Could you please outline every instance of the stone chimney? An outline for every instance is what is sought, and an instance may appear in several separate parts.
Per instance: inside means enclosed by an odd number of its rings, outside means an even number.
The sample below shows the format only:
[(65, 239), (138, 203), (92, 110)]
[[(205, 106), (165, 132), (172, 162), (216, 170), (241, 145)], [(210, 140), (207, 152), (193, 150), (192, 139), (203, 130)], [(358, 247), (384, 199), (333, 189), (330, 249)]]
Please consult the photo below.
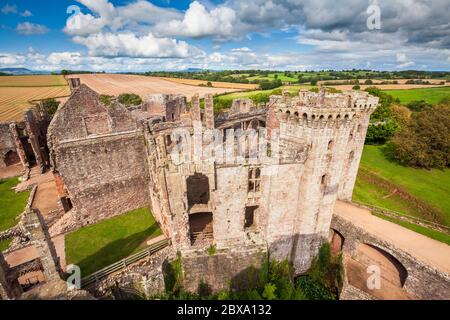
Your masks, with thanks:
[(211, 94), (207, 94), (205, 97), (205, 116), (206, 128), (211, 129), (213, 129), (215, 126), (214, 115), (214, 106), (213, 95)]
[(200, 103), (198, 94), (196, 94), (192, 97), (191, 104), (191, 117), (192, 121), (201, 121)]

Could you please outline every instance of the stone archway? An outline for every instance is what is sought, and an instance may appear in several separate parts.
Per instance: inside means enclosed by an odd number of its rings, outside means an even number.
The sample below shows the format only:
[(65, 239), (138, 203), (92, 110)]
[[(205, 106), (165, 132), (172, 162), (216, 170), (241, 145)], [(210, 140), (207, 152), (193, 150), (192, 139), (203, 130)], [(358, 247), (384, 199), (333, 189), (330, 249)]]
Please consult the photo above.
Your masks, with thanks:
[(7, 152), (4, 157), (4, 164), (7, 166), (12, 166), (16, 164), (20, 163), (20, 158), (17, 152), (12, 150), (11, 150)]
[(345, 239), (341, 233), (336, 230), (332, 229), (330, 229), (329, 238), (329, 240), (331, 248), (333, 254), (339, 254), (342, 252)]
[(385, 300), (410, 299), (412, 298), (402, 289), (407, 278), (408, 274), (406, 269), (399, 260), (386, 251), (376, 246), (370, 244), (360, 243), (355, 249), (351, 258), (346, 261), (346, 271), (349, 284), (379, 299)]

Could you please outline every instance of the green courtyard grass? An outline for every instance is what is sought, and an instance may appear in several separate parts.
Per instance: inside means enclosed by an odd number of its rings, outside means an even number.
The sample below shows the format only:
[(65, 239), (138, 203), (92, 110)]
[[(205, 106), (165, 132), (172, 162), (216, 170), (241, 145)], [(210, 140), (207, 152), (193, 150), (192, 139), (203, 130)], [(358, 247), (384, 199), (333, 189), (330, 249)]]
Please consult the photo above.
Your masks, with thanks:
[[(12, 188), (18, 184), (18, 178), (12, 178), (10, 179), (0, 181), (0, 231), (3, 231), (15, 226), (18, 222), (17, 217), (24, 211), (30, 192), (26, 191), (20, 193), (16, 193)], [(0, 251), (4, 251), (8, 248), (11, 241), (0, 241)]]
[(78, 265), (81, 269), (82, 276), (84, 277), (90, 274), (144, 249), (148, 240), (162, 234), (160, 229), (154, 218), (150, 213), (148, 208), (142, 208), (83, 228), (66, 235), (65, 238), (65, 248), (67, 264), (71, 264)]
[(389, 90), (383, 91), (395, 98), (399, 98), (402, 104), (407, 104), (413, 101), (418, 101), (423, 100), (431, 104), (437, 104), (445, 98), (450, 98), (450, 87), (436, 87), (432, 88), (426, 88), (403, 90)]
[(397, 186), (419, 202), (424, 203), (432, 208), (435, 212), (439, 214), (439, 222), (450, 227), (450, 169), (438, 169), (428, 170), (406, 167), (389, 160), (384, 154), (381, 146), (365, 146), (353, 199), (358, 202), (369, 204), (430, 220), (430, 218), (423, 214), (413, 201), (408, 200), (398, 196), (390, 190), (386, 190), (381, 186), (372, 184), (366, 176), (371, 175), (389, 182), (389, 183)]

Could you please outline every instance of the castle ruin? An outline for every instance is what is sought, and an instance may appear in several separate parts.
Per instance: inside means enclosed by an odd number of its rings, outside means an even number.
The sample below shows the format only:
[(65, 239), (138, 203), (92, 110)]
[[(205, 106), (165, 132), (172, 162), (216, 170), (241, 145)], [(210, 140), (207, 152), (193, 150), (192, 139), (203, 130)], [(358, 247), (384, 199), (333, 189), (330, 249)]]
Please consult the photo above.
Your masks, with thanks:
[[(154, 95), (146, 98), (141, 106), (126, 107), (114, 100), (108, 107), (100, 102), (99, 95), (86, 86), (81, 84), (58, 111), (48, 129), (48, 141), (51, 161), (61, 200), (68, 212), (59, 227), (67, 232), (134, 209), (148, 206), (175, 250), (183, 253), (185, 269), (189, 269), (186, 286), (194, 290), (206, 274), (212, 274), (211, 286), (215, 289), (223, 288), (231, 278), (258, 261), (258, 253), (269, 251), (274, 258), (291, 260), (297, 275), (307, 270), (321, 243), (327, 240), (336, 199), (351, 200), (370, 116), (378, 105), (378, 99), (365, 92), (351, 91), (331, 94), (322, 89), (317, 93), (302, 90), (294, 97), (285, 91), (282, 96), (271, 96), (269, 103), (255, 106), (251, 100), (243, 99), (234, 101), (230, 111), (215, 115), (212, 96), (205, 96), (203, 109), (198, 95), (188, 103), (186, 97), (175, 95)], [(173, 155), (179, 152), (182, 135), (178, 134), (181, 129), (191, 142), (199, 139), (195, 132), (201, 133), (197, 146), (213, 145), (212, 155), (238, 151), (239, 156), (231, 161), (220, 161), (203, 153), (194, 160), (175, 161)], [(260, 146), (264, 140), (264, 156), (273, 157), (273, 153), (277, 153), (276, 161), (266, 161), (264, 157), (252, 157), (247, 147), (252, 139)], [(214, 246), (218, 253), (218, 259), (213, 266), (201, 262), (207, 248)], [(250, 136), (245, 134), (249, 129), (257, 134)], [(275, 136), (277, 145), (271, 144)], [(196, 149), (189, 144), (189, 150)], [(235, 132), (245, 132), (239, 136)]]

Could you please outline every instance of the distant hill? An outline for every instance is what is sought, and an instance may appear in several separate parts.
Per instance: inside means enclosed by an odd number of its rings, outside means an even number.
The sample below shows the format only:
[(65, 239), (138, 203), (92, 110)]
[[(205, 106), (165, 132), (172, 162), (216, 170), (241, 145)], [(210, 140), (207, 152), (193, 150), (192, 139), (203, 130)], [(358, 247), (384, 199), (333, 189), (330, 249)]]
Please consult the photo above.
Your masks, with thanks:
[(0, 68), (0, 74), (15, 75), (22, 75), (41, 74), (48, 74), (51, 72), (43, 71), (35, 71), (25, 68)]

